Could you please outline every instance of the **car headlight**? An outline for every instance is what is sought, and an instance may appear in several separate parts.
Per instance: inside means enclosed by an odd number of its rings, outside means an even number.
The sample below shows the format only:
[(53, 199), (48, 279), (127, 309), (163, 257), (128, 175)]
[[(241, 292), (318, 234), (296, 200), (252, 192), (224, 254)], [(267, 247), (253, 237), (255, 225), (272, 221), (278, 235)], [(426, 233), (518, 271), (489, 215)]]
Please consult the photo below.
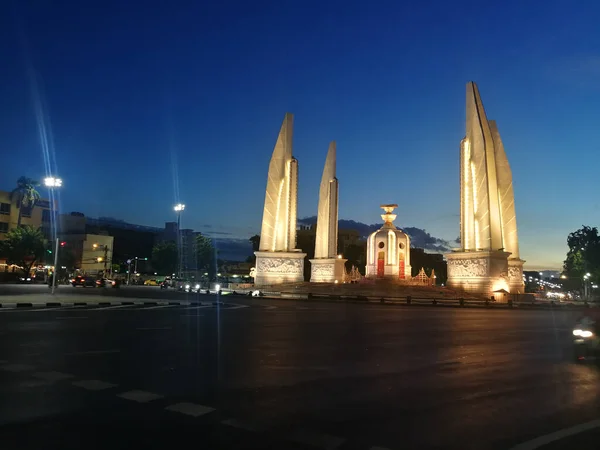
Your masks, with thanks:
[(190, 287), (189, 283), (188, 285), (185, 285), (186, 290), (187, 289), (191, 288)]
[(581, 333), (584, 331), (580, 329), (574, 329), (572, 333), (573, 333), (574, 336), (581, 336)]
[(200, 285), (198, 284), (196, 284), (195, 287), (195, 289), (200, 289)]
[(25, 280), (30, 281), (31, 281), (31, 278), (28, 278)]
[(579, 335), (584, 338), (588, 338), (593, 336), (593, 333), (590, 331), (586, 331), (588, 330), (580, 332), (582, 333)]

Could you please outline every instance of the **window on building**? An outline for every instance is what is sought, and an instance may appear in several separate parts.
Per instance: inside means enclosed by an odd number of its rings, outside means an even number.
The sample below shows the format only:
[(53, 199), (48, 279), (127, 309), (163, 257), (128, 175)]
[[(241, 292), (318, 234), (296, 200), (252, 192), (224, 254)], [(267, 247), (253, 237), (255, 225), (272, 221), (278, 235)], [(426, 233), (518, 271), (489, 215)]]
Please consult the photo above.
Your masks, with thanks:
[(8, 203), (0, 203), (0, 214), (6, 215), (10, 215), (11, 205)]
[(50, 222), (51, 220), (51, 211), (48, 209), (43, 209), (42, 212), (42, 221), (45, 222)]
[(31, 218), (32, 209), (31, 205), (25, 205), (21, 207), (21, 216), (25, 218)]
[(0, 222), (0, 233), (6, 233), (8, 232), (8, 228), (9, 224), (5, 222)]

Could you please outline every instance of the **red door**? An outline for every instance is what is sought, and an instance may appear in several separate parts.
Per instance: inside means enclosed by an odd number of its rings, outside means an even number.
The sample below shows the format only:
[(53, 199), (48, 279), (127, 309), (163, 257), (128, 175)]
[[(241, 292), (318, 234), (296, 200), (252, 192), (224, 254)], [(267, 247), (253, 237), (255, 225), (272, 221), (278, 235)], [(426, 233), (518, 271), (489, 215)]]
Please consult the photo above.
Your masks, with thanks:
[(377, 267), (377, 276), (378, 278), (382, 278), (384, 277), (384, 273), (385, 259), (384, 261), (385, 253), (383, 252), (379, 252), (378, 256)]
[(405, 279), (405, 266), (404, 255), (405, 254), (401, 253), (399, 255), (399, 278), (401, 279)]

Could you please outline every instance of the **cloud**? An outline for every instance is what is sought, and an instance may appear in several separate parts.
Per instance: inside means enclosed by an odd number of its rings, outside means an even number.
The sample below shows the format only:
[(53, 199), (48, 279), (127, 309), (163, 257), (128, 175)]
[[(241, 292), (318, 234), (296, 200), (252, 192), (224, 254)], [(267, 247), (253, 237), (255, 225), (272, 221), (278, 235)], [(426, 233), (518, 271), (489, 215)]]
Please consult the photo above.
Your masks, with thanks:
[[(451, 243), (443, 239), (439, 238), (433, 236), (424, 229), (413, 227), (406, 227), (401, 229), (411, 237), (411, 246), (437, 252), (449, 252), (452, 248)], [(362, 238), (366, 238), (373, 232), (381, 229), (381, 224), (367, 224), (353, 220), (339, 219), (338, 223), (339, 229), (353, 229), (358, 231)], [(300, 224), (311, 225), (316, 224), (316, 216), (312, 216), (297, 220)]]
[(218, 253), (219, 260), (220, 259), (235, 261), (244, 261), (249, 256), (253, 255), (252, 245), (248, 239), (228, 238), (218, 238), (213, 237), (213, 244)]

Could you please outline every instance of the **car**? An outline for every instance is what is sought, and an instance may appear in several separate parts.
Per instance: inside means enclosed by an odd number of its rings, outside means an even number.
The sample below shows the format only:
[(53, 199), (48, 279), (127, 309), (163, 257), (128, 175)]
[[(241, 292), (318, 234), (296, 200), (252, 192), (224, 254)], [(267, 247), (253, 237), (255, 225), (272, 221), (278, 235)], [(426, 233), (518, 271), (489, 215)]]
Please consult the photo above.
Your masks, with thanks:
[(147, 279), (149, 280), (145, 280), (144, 283), (145, 286), (158, 286), (160, 283), (155, 279)]
[(22, 284), (28, 284), (33, 282), (33, 278), (32, 278), (29, 276), (22, 276), (17, 279), (17, 283)]
[(119, 285), (118, 281), (110, 279), (104, 278), (100, 278), (95, 281), (97, 287), (108, 287), (117, 288), (120, 286)]
[(79, 286), (84, 287), (92, 287), (96, 286), (96, 281), (94, 278), (86, 276), (75, 276), (71, 281), (72, 286), (75, 287)]

